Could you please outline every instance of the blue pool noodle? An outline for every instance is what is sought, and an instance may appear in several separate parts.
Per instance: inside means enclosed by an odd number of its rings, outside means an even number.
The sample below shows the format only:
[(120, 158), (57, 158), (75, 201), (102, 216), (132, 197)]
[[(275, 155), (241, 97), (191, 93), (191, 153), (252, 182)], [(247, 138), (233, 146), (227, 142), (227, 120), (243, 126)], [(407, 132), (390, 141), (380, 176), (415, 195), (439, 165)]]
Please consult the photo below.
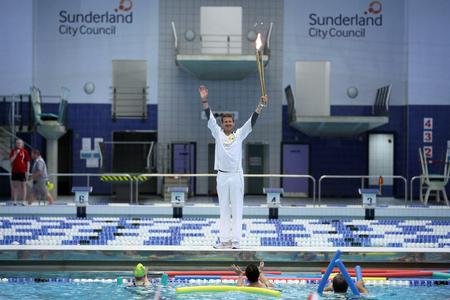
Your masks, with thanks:
[(341, 254), (341, 250), (337, 250), (334, 256), (330, 262), (325, 273), (324, 274), (319, 284), (317, 292), (320, 296), (322, 294), (325, 287), (327, 283), (329, 277), (335, 265), (335, 261), (339, 259)]
[(339, 269), (340, 269), (341, 273), (348, 284), (354, 295), (360, 296), (360, 293), (351, 277), (350, 276), (342, 261), (339, 259), (337, 259), (335, 263)]
[(359, 281), (363, 279), (362, 277), (362, 273), (361, 268), (358, 264), (355, 268), (356, 278), (357, 281)]

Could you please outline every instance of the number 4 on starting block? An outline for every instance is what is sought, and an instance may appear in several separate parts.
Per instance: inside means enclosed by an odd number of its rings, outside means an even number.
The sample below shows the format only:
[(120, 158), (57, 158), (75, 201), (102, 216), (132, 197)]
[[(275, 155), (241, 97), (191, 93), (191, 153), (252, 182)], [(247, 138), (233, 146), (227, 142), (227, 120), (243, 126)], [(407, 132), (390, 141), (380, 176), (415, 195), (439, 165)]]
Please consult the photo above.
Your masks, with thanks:
[(267, 204), (269, 208), (276, 208), (280, 207), (280, 195), (285, 192), (284, 191), (282, 188), (263, 188), (263, 192), (266, 193), (267, 197)]

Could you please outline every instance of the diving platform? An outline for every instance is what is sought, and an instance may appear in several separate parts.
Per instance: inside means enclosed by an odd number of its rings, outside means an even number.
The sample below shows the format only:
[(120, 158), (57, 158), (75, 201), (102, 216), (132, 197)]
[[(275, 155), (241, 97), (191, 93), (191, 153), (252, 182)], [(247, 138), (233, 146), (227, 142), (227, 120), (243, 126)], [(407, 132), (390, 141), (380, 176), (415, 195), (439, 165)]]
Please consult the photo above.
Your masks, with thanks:
[[(233, 33), (201, 33), (197, 35), (191, 30), (183, 27), (184, 35), (179, 35), (174, 22), (171, 25), (174, 45), (175, 59), (175, 64), (182, 70), (201, 80), (241, 80), (252, 74), (258, 73), (258, 65), (256, 62), (256, 48), (257, 32), (252, 29), (246, 35)], [(267, 32), (263, 35), (264, 43), (261, 49), (263, 65), (266, 67), (270, 60), (270, 43), (273, 26), (272, 21), (268, 25)]]
[(353, 115), (349, 116), (343, 116), (321, 115), (317, 116), (313, 115), (302, 115), (302, 103), (294, 95), (290, 85), (285, 88), (285, 93), (288, 105), (288, 115), (289, 125), (294, 128), (309, 136), (318, 137), (353, 137), (389, 123), (389, 102), (391, 86), (390, 85), (378, 88), (376, 94), (374, 105), (372, 107), (372, 115), (366, 116)]
[(326, 117), (320, 116), (316, 117), (308, 116), (299, 116), (289, 123), (289, 125), (309, 136), (320, 137), (349, 137), (358, 135), (389, 123), (389, 117), (385, 116), (332, 116)]
[[(176, 57), (176, 62), (179, 67), (185, 71), (202, 80), (241, 80), (252, 74), (257, 72), (256, 55), (222, 55), (202, 54), (194, 55), (178, 54)], [(265, 65), (269, 62), (269, 58), (266, 54), (263, 57), (263, 61)]]

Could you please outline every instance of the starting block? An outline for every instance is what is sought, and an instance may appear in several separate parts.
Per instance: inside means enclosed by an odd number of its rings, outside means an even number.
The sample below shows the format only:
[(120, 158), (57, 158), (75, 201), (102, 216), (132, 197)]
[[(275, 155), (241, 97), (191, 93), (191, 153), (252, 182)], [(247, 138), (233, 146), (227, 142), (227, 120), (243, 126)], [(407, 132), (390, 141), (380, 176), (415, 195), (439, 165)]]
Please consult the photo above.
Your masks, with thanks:
[(184, 187), (170, 187), (169, 186), (168, 191), (171, 195), (171, 202), (173, 209), (173, 217), (176, 218), (182, 218), (182, 208), (184, 207), (185, 201), (186, 196), (188, 192), (188, 187), (182, 186)]
[(379, 189), (359, 189), (359, 194), (362, 195), (362, 204), (364, 209), (365, 207), (365, 219), (368, 220), (372, 220), (376, 217), (375, 216), (376, 198), (379, 193)]
[(89, 198), (89, 193), (92, 192), (92, 187), (82, 186), (84, 187), (72, 187), (72, 192), (75, 193), (75, 197), (74, 201), (77, 209), (77, 217), (80, 218), (85, 218), (86, 216), (86, 208), (88, 204)]
[(284, 192), (283, 188), (263, 188), (263, 192), (266, 193), (267, 205), (269, 209), (269, 219), (278, 219), (278, 208), (279, 208), (281, 204), (280, 200), (281, 196), (280, 195)]
[(359, 194), (362, 195), (362, 203), (364, 208), (374, 208), (376, 205), (376, 198), (379, 192), (379, 190), (377, 189), (359, 189)]

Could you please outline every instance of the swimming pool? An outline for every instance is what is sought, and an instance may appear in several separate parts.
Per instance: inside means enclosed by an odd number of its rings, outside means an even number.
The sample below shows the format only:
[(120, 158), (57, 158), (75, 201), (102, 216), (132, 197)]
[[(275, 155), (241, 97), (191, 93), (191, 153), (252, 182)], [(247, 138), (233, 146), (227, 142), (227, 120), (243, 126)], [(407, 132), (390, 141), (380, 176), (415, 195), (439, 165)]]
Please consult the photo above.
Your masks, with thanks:
[[(274, 299), (273, 297), (235, 292), (217, 293), (204, 293), (176, 294), (175, 288), (180, 286), (201, 285), (212, 284), (205, 281), (199, 281), (195, 283), (170, 281), (168, 285), (160, 288), (159, 279), (154, 279), (151, 286), (138, 288), (118, 286), (115, 279), (119, 276), (123, 276), (123, 273), (103, 273), (99, 276), (94, 274), (59, 272), (50, 274), (36, 273), (17, 273), (8, 273), (0, 274), (0, 299), (25, 299), (29, 300), (40, 299), (90, 299), (103, 300), (126, 299), (155, 299), (155, 295), (159, 293), (161, 299), (212, 299), (216, 300), (221, 299)], [(368, 299), (390, 300), (411, 299), (450, 299), (450, 288), (447, 280), (435, 282), (425, 279), (416, 280), (388, 281), (369, 284), (368, 289), (370, 293)], [(277, 283), (276, 288), (282, 291), (281, 299), (306, 299), (310, 293), (317, 290), (317, 283), (309, 283), (305, 281), (294, 283)], [(343, 297), (325, 293), (321, 299), (343, 299)], [(348, 292), (347, 299), (351, 299), (352, 295)]]

